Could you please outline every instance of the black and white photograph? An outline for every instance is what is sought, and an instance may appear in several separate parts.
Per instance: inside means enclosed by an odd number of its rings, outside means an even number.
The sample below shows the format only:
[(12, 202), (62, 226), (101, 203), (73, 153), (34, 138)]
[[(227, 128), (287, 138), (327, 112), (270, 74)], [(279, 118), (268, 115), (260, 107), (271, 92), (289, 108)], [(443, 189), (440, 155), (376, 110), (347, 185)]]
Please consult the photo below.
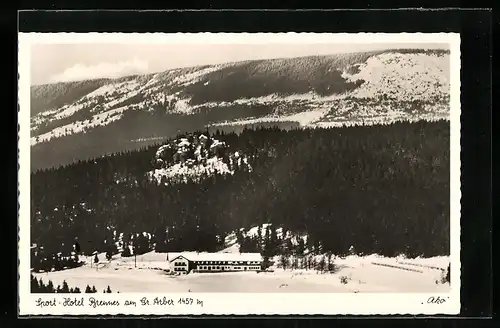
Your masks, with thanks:
[[(457, 313), (460, 305), (460, 73), (459, 37), (455, 34), (201, 34), (21, 33), (19, 70), (20, 232), (19, 280), (21, 311), (28, 314), (185, 313), (292, 313), (299, 308), (305, 313), (393, 313)], [(59, 300), (68, 298), (85, 301), (85, 306), (65, 307)], [(171, 302), (173, 306), (141, 307), (141, 302)], [(179, 297), (195, 303), (192, 307), (178, 308)], [(86, 306), (89, 297), (100, 302)], [(330, 305), (314, 303), (326, 299)]]

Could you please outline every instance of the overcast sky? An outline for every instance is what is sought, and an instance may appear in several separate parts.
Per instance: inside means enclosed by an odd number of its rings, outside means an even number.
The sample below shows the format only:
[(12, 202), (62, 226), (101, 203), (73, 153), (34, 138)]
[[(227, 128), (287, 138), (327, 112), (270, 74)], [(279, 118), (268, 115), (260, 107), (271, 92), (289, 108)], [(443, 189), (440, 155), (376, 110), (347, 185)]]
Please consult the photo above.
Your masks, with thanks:
[(257, 59), (296, 57), (314, 55), (323, 55), (339, 53), (401, 48), (448, 49), (447, 44), (380, 44), (276, 44), (184, 44), (180, 45), (170, 44), (34, 44), (31, 48), (31, 85), (40, 84), (108, 77), (112, 78), (141, 73), (152, 73), (174, 68)]

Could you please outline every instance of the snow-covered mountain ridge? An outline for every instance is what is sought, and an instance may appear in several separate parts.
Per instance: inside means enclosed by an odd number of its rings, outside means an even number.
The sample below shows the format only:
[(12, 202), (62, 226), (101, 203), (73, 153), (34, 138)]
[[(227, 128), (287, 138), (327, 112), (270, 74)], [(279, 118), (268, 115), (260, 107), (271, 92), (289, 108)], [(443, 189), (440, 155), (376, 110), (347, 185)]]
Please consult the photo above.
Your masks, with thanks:
[[(86, 145), (98, 147), (103, 135), (109, 136), (109, 142), (119, 143), (134, 140), (152, 140), (161, 136), (173, 137), (174, 133), (194, 131), (210, 127), (226, 127), (270, 123), (290, 122), (302, 127), (332, 127), (344, 125), (391, 123), (397, 121), (408, 121), (449, 119), (449, 52), (445, 50), (389, 50), (376, 52), (252, 61), (176, 69), (154, 74), (132, 76), (124, 78), (52, 84), (32, 87), (31, 104), (31, 145), (36, 147), (62, 139), (75, 144), (74, 138)], [(115, 145), (110, 145), (101, 155), (114, 149)]]

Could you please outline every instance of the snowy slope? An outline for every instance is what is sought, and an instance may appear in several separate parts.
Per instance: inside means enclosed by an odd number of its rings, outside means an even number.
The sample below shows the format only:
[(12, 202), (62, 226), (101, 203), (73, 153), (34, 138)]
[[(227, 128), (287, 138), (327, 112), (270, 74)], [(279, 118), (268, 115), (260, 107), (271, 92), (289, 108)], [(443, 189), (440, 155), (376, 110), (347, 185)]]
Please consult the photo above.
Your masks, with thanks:
[[(341, 293), (376, 292), (449, 292), (449, 284), (439, 282), (442, 276), (441, 270), (424, 267), (417, 270), (411, 270), (415, 265), (402, 265), (397, 258), (383, 258), (375, 256), (359, 257), (350, 257), (335, 260), (341, 269), (334, 273), (321, 273), (315, 270), (284, 270), (277, 267), (274, 272), (261, 273), (249, 272), (223, 273), (194, 273), (183, 276), (172, 276), (167, 273), (170, 267), (166, 254), (151, 252), (136, 257), (122, 258), (118, 255), (110, 261), (105, 260), (104, 254), (100, 254), (100, 261), (97, 266), (89, 261), (83, 266), (75, 269), (44, 273), (33, 273), (37, 278), (47, 282), (51, 279), (55, 286), (61, 285), (64, 280), (70, 285), (84, 290), (87, 284), (96, 286), (98, 292), (103, 291), (109, 285), (113, 292), (125, 293), (130, 292), (152, 293), (171, 292), (223, 292), (286, 293), (315, 292), (320, 293), (337, 292)], [(405, 263), (435, 265), (446, 267), (448, 258), (438, 258), (405, 260)]]

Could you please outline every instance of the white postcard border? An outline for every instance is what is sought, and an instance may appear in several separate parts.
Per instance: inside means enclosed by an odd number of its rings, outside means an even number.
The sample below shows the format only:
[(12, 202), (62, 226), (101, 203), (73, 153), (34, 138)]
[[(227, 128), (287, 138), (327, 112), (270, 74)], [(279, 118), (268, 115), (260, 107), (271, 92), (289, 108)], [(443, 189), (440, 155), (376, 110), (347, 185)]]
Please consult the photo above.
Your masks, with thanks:
[[(19, 110), (18, 114), (19, 126), (18, 142), (19, 158), (18, 186), (19, 190), (19, 218), (18, 271), (19, 315), (110, 315), (117, 314), (140, 315), (201, 315), (205, 314), (224, 315), (273, 314), (290, 315), (313, 314), (338, 315), (410, 314), (415, 315), (458, 314), (460, 310), (460, 213), (461, 205), (460, 170), (460, 35), (456, 33), (343, 33), (339, 34), (321, 33), (176, 33), (172, 34), (158, 33), (19, 33)], [(450, 47), (450, 99), (451, 103), (450, 118), (450, 212), (451, 288), (449, 293), (284, 293), (213, 293), (159, 294), (126, 293), (112, 294), (31, 294), (29, 277), (30, 241), (30, 64), (30, 45), (34, 43), (161, 43), (175, 43), (249, 44), (276, 43), (386, 43), (390, 42), (419, 43), (448, 43)], [(141, 306), (140, 301), (144, 296), (151, 301), (156, 297), (174, 300), (175, 305), (159, 305)], [(62, 307), (65, 297), (84, 298), (84, 306)], [(106, 301), (117, 300), (121, 305), (89, 306), (90, 297)], [(40, 307), (35, 304), (39, 298), (46, 300), (54, 300), (57, 306), (51, 307)], [(192, 305), (176, 303), (180, 297), (193, 299)], [(135, 301), (138, 306), (124, 306), (126, 300)]]

